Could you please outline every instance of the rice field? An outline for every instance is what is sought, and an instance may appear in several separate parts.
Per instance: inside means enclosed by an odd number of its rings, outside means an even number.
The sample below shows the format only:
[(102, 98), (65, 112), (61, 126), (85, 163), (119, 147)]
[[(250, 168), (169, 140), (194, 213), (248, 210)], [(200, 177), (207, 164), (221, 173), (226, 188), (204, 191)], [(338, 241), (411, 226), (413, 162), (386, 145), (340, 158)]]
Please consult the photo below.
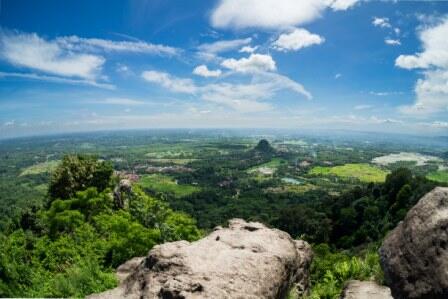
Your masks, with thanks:
[(168, 176), (159, 174), (154, 174), (152, 175), (146, 175), (140, 178), (138, 183), (142, 188), (152, 190), (150, 191), (172, 194), (176, 197), (182, 197), (190, 195), (201, 190), (199, 187), (190, 185), (179, 184), (172, 178)]
[(441, 183), (448, 183), (448, 170), (440, 170), (438, 171), (430, 172), (426, 177), (430, 180)]
[(61, 160), (51, 160), (53, 161), (49, 161), (36, 164), (23, 169), (19, 176), (34, 175), (45, 173), (50, 173), (55, 170), (60, 161)]
[(326, 167), (318, 166), (311, 169), (308, 174), (316, 176), (335, 176), (345, 178), (353, 178), (358, 180), (362, 182), (384, 182), (388, 172), (384, 170), (366, 163), (358, 163), (354, 164), (347, 164), (339, 166), (330, 167)]

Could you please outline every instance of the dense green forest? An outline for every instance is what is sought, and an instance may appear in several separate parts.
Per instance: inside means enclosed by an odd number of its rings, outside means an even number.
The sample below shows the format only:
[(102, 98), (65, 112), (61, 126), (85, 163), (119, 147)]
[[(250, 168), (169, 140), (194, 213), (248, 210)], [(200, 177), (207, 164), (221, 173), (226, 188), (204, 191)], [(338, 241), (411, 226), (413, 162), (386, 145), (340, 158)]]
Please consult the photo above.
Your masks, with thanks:
[[(411, 145), (405, 147), (412, 154), (402, 154), (403, 144), (308, 137), (266, 140), (256, 137), (235, 137), (207, 135), (164, 134), (136, 135), (106, 135), (59, 137), (15, 140), (3, 143), (1, 148), (0, 231), (0, 297), (77, 297), (111, 288), (117, 284), (113, 269), (128, 259), (146, 254), (154, 245), (173, 240), (196, 240), (218, 225), (226, 224), (227, 220), (236, 217), (261, 222), (288, 232), (292, 237), (305, 239), (312, 244), (315, 254), (312, 266), (312, 298), (338, 298), (345, 281), (352, 279), (374, 279), (382, 283), (377, 250), (382, 239), (405, 215), (421, 196), (436, 186), (448, 184), (443, 178), (447, 164), (446, 147)], [(416, 162), (399, 160), (400, 155), (420, 159)], [(128, 181), (130, 185), (120, 186), (121, 179)], [(375, 163), (378, 158), (383, 164)]]
[(65, 156), (53, 175), (48, 191), (48, 200), (43, 208), (24, 213), (21, 217), (19, 227), (9, 235), (0, 234), (0, 297), (81, 297), (91, 293), (105, 290), (116, 286), (116, 280), (113, 269), (130, 258), (144, 255), (156, 244), (180, 239), (195, 240), (201, 236), (201, 231), (197, 229), (194, 220), (185, 214), (173, 211), (166, 203), (146, 195), (135, 186), (130, 192), (122, 194), (127, 203), (125, 207), (118, 206), (111, 193), (116, 180), (112, 175), (112, 165), (107, 162), (98, 162), (96, 158), (83, 156)]

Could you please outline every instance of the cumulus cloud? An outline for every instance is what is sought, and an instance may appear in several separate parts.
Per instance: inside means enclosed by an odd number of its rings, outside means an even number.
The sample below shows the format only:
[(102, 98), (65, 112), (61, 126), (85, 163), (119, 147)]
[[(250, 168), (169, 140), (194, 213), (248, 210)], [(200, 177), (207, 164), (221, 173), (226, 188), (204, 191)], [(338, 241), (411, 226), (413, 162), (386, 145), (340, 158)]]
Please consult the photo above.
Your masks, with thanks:
[(374, 26), (384, 28), (390, 28), (393, 26), (391, 26), (389, 18), (383, 17), (385, 18), (378, 17), (374, 17), (372, 23)]
[(358, 1), (359, 0), (338, 0), (331, 2), (330, 6), (333, 10), (338, 11), (342, 10), (346, 10), (350, 8), (355, 5)]
[(401, 44), (400, 40), (396, 39), (394, 39), (386, 38), (385, 40), (385, 44), (393, 46), (397, 46), (401, 45)]
[(211, 23), (214, 27), (221, 28), (246, 28), (253, 27), (272, 29), (285, 28), (306, 23), (312, 21), (321, 16), (322, 12), (328, 8), (335, 10), (345, 10), (356, 4), (358, 0), (303, 0), (299, 1), (295, 0), (221, 0), (211, 15)]
[(412, 55), (401, 55), (395, 60), (395, 66), (406, 69), (422, 69), (423, 78), (421, 78), (417, 81), (415, 86), (416, 100), (413, 105), (401, 107), (402, 113), (423, 114), (434, 113), (444, 111), (448, 111), (448, 38), (448, 17), (433, 26), (422, 29), (419, 33), (419, 39), (422, 41), (423, 51)]
[(314, 45), (318, 45), (324, 42), (324, 38), (316, 34), (313, 34), (306, 30), (301, 28), (295, 28), (294, 30), (288, 33), (281, 34), (278, 38), (273, 44), (274, 48), (280, 51), (289, 51), (291, 50), (296, 51), (300, 49)]
[(419, 33), (419, 37), (422, 43), (424, 51), (413, 55), (400, 55), (396, 60), (396, 66), (407, 69), (436, 67), (441, 68), (448, 68), (448, 39), (446, 38), (448, 35), (448, 17), (443, 20), (444, 21), (433, 27), (426, 28)]
[(220, 69), (214, 70), (209, 70), (207, 66), (205, 65), (199, 65), (201, 66), (197, 66), (193, 71), (193, 74), (204, 77), (218, 77), (220, 76), (222, 72)]
[(105, 60), (102, 56), (80, 53), (76, 53), (66, 50), (62, 47), (54, 40), (49, 41), (42, 38), (34, 33), (30, 34), (24, 33), (11, 33), (1, 32), (0, 37), (0, 54), (3, 59), (16, 66), (23, 67), (36, 70), (61, 76), (71, 77), (75, 77), (92, 80), (98, 77)]
[(165, 72), (154, 71), (153, 70), (149, 71), (144, 71), (142, 74), (142, 78), (147, 81), (158, 84), (169, 90), (173, 92), (180, 93), (194, 94), (197, 90), (197, 87), (191, 79), (178, 78), (169, 74)]
[(221, 66), (237, 72), (248, 73), (254, 72), (258, 72), (275, 71), (276, 69), (276, 63), (270, 55), (260, 54), (251, 54), (248, 58), (234, 59), (235, 58), (225, 59), (221, 64)]

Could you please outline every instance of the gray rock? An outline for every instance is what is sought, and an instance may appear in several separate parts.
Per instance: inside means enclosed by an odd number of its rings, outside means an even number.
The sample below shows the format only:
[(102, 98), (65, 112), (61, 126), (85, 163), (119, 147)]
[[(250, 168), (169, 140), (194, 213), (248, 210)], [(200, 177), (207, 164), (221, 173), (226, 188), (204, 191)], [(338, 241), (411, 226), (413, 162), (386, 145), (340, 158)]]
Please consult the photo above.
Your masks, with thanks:
[(171, 242), (156, 246), (149, 252), (148, 256), (140, 260), (134, 259), (124, 264), (118, 269), (122, 279), (120, 286), (112, 290), (99, 294), (92, 295), (88, 298), (159, 298), (186, 299), (207, 298), (219, 299), (230, 298), (252, 299), (267, 298), (284, 298), (291, 287), (297, 287), (297, 294), (302, 294), (306, 292), (309, 285), (309, 267), (312, 257), (312, 252), (310, 247), (306, 242), (293, 240), (288, 234), (276, 229), (270, 229), (259, 223), (249, 222), (239, 219), (234, 219), (229, 222), (229, 228), (217, 228), (208, 236), (198, 241), (190, 243), (186, 241)]
[(391, 288), (394, 298), (448, 298), (448, 188), (436, 188), (424, 196), (408, 213), (403, 221), (386, 237), (380, 250), (381, 262), (387, 283)]
[(341, 296), (341, 299), (393, 299), (390, 289), (387, 287), (378, 285), (374, 282), (370, 281), (363, 281), (353, 280), (349, 281), (345, 287)]
[(130, 180), (128, 179), (121, 179), (118, 184), (115, 188), (113, 194), (115, 206), (120, 209), (124, 208), (129, 204), (126, 200), (126, 194), (128, 195), (132, 193), (132, 184)]

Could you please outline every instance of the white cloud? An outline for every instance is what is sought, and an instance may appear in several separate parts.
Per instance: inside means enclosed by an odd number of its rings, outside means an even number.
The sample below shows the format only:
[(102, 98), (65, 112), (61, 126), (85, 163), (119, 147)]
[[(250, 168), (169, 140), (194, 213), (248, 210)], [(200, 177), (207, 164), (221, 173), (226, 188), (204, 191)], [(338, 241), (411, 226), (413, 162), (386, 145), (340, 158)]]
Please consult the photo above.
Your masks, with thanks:
[(237, 72), (248, 73), (255, 72), (276, 71), (276, 64), (270, 55), (258, 54), (252, 54), (247, 58), (242, 58), (238, 60), (233, 58), (228, 59), (224, 60), (221, 64), (222, 66)]
[(199, 65), (201, 66), (197, 66), (193, 71), (193, 74), (204, 77), (218, 77), (220, 76), (222, 72), (220, 69), (214, 70), (209, 70), (207, 66), (205, 65)]
[(402, 44), (401, 43), (400, 40), (396, 39), (394, 39), (386, 38), (385, 40), (385, 44), (393, 46), (397, 46)]
[(256, 112), (270, 110), (273, 106), (260, 100), (270, 99), (279, 91), (284, 90), (288, 90), (306, 97), (307, 99), (311, 99), (311, 94), (300, 84), (288, 78), (275, 73), (261, 72), (252, 73), (252, 80), (249, 84), (219, 83), (208, 84), (201, 86), (196, 85), (191, 79), (178, 78), (167, 73), (152, 71), (146, 71), (141, 75), (144, 79), (150, 82), (158, 84), (167, 89), (174, 92), (198, 95), (202, 100), (225, 106), (240, 112)]
[(254, 53), (258, 48), (258, 46), (250, 47), (252, 46), (246, 46), (242, 47), (239, 51), (241, 53)]
[(3, 126), (7, 127), (10, 126), (14, 126), (15, 125), (15, 121), (13, 119), (12, 121), (8, 121), (3, 124)]
[(197, 91), (197, 87), (191, 79), (186, 79), (178, 78), (169, 74), (164, 72), (152, 71), (144, 71), (142, 74), (142, 78), (149, 82), (156, 83), (173, 92), (193, 94)]
[(431, 123), (430, 122), (430, 126), (436, 128), (440, 128), (444, 129), (448, 128), (448, 122), (444, 121), (435, 121)]
[(400, 91), (379, 91), (381, 92), (374, 91), (370, 91), (369, 94), (377, 96), (385, 96), (396, 95), (400, 95), (404, 93)]
[(389, 18), (383, 17), (385, 18), (378, 17), (374, 17), (372, 23), (374, 26), (384, 28), (390, 28), (392, 27), (390, 23)]
[(281, 34), (278, 38), (273, 44), (274, 48), (280, 51), (286, 51), (293, 50), (295, 51), (307, 47), (314, 45), (318, 45), (324, 42), (324, 38), (316, 34), (313, 34), (306, 30), (301, 28), (295, 28), (294, 30), (288, 33)]
[(56, 83), (60, 83), (76, 85), (83, 85), (96, 87), (106, 89), (111, 89), (111, 90), (115, 89), (115, 85), (104, 83), (100, 83), (92, 80), (76, 79), (67, 78), (54, 76), (40, 75), (32, 73), (28, 73), (0, 72), (0, 77), (4, 77), (19, 78), (34, 80), (52, 82)]
[(98, 49), (111, 52), (127, 52), (140, 53), (164, 55), (174, 55), (178, 54), (179, 50), (175, 48), (163, 45), (149, 43), (142, 41), (117, 41), (95, 38), (83, 38), (76, 36), (69, 36), (65, 37), (56, 38), (56, 41), (60, 46), (70, 50), (83, 51), (94, 51)]
[(330, 8), (334, 10), (345, 10), (351, 7), (359, 1), (353, 0), (260, 0), (221, 0), (211, 15), (211, 23), (214, 27), (221, 28), (246, 28), (253, 27), (273, 29), (285, 28), (306, 23), (312, 21), (320, 16), (325, 9)]
[(416, 99), (413, 105), (400, 107), (401, 112), (409, 114), (427, 114), (439, 112), (448, 111), (448, 38), (448, 17), (431, 27), (423, 28), (419, 33), (419, 37), (422, 43), (423, 51), (412, 55), (400, 55), (395, 62), (396, 66), (406, 69), (423, 69), (423, 77), (417, 81), (415, 87)]
[(75, 77), (92, 80), (97, 78), (105, 61), (103, 57), (96, 55), (80, 53), (74, 53), (63, 48), (54, 40), (48, 41), (40, 37), (36, 34), (16, 33), (10, 33), (0, 32), (0, 46), (1, 44), (0, 54), (3, 59), (14, 65), (66, 77)]
[(252, 42), (252, 38), (248, 37), (250, 38), (241, 39), (229, 40), (223, 40), (212, 43), (208, 43), (200, 45), (198, 48), (199, 51), (202, 52), (213, 54), (229, 51), (239, 48)]
[(424, 51), (413, 55), (400, 55), (396, 60), (396, 65), (402, 68), (408, 69), (419, 68), (426, 68), (433, 67), (448, 68), (448, 39), (446, 38), (448, 35), (448, 18), (445, 18), (441, 23), (433, 27), (427, 28), (423, 30), (418, 34), (423, 46)]
[(359, 0), (334, 0), (330, 5), (331, 8), (336, 11), (345, 10), (349, 9), (350, 8), (355, 5), (358, 1)]
[(261, 84), (238, 84), (222, 83), (220, 84), (211, 84), (204, 87), (201, 98), (204, 100), (227, 106), (237, 111), (244, 112), (257, 112), (270, 110), (272, 108), (269, 104), (257, 101), (263, 99), (264, 99), (272, 95), (272, 91), (270, 90), (269, 86)]
[(113, 105), (130, 106), (143, 105), (146, 103), (145, 102), (138, 100), (127, 98), (107, 98), (105, 99), (100, 100), (91, 102), (93, 103), (100, 104)]
[(340, 79), (338, 78), (342, 77), (342, 74), (338, 73), (336, 74), (335, 74), (334, 78), (336, 79)]
[(359, 105), (358, 105), (354, 107), (354, 110), (365, 110), (370, 109), (374, 106), (371, 105), (363, 104)]

